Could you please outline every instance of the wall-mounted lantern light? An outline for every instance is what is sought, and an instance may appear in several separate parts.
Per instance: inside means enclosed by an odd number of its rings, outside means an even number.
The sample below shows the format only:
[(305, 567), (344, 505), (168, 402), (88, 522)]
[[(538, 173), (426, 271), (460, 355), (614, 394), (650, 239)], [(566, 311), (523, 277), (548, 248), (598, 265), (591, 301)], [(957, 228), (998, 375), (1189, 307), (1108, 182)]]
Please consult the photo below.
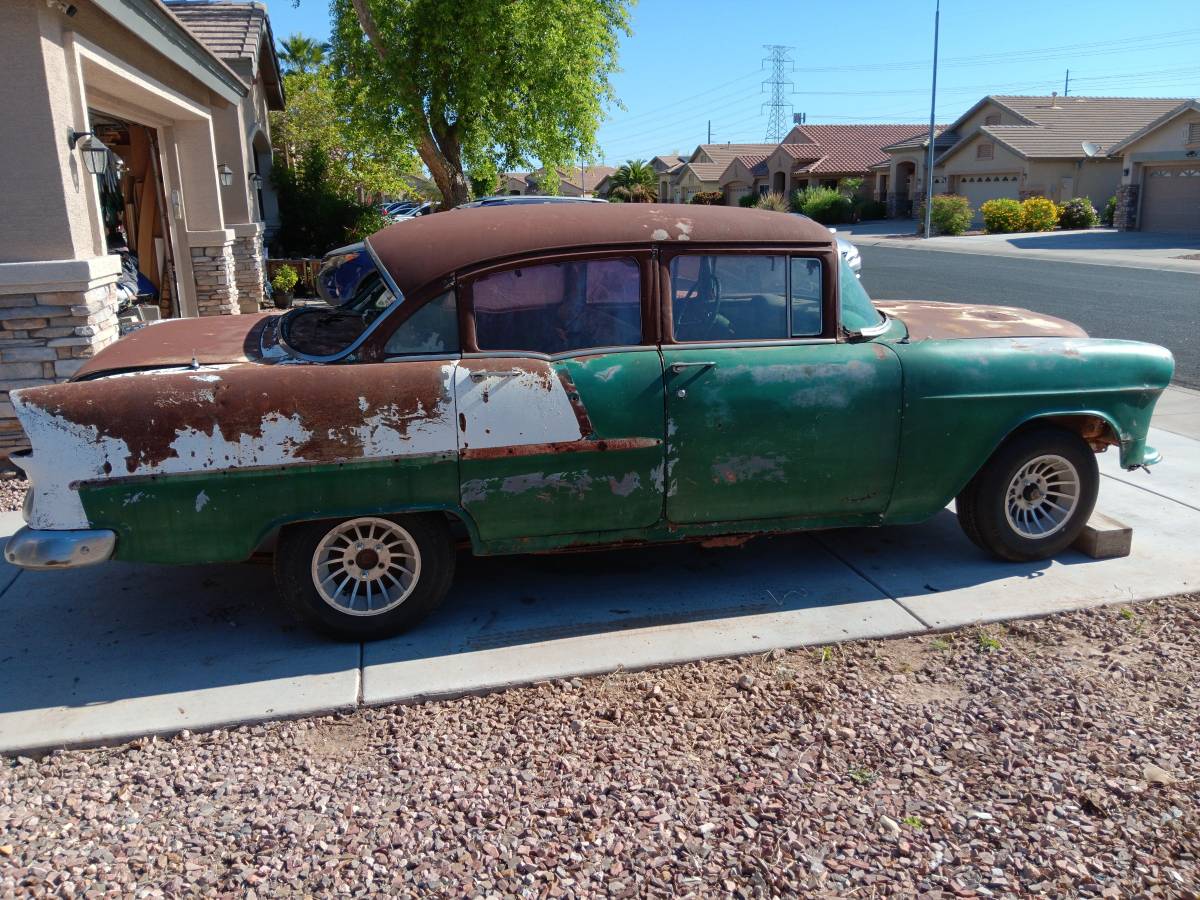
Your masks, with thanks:
[(249, 174), (248, 179), (254, 189), (257, 190), (263, 188), (264, 181), (263, 177), (259, 174), (257, 172)]
[(101, 175), (107, 170), (109, 153), (109, 149), (90, 132), (75, 132), (72, 128), (68, 134), (68, 144), (70, 149), (74, 150), (81, 139), (87, 138), (80, 147), (87, 172), (96, 175)]
[(226, 164), (220, 163), (217, 168), (220, 180), (222, 186), (230, 186), (233, 181), (233, 170)]

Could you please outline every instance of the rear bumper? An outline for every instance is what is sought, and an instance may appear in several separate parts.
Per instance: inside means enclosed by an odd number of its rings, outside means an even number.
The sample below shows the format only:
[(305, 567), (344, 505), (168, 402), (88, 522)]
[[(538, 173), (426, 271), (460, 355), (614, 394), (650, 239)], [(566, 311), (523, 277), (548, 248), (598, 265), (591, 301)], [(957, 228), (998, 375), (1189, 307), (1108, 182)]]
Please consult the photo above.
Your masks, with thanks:
[(6, 560), (13, 565), (29, 569), (47, 569), (72, 568), (90, 565), (110, 559), (116, 547), (116, 533), (109, 530), (39, 530), (23, 527), (9, 539), (4, 552)]

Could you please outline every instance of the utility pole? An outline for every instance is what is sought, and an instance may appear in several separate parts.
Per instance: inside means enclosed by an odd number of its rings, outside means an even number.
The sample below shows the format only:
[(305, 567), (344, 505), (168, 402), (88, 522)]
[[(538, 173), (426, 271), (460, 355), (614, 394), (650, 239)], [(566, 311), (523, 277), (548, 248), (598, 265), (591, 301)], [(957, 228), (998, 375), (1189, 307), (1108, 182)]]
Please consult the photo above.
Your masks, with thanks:
[(771, 100), (761, 106), (770, 109), (766, 137), (767, 142), (780, 143), (787, 132), (787, 119), (792, 105), (786, 101), (787, 88), (794, 85), (786, 76), (787, 73), (794, 70), (794, 62), (787, 57), (793, 47), (782, 45), (763, 45), (770, 55), (762, 60), (764, 66), (769, 62), (771, 66), (771, 77), (762, 83), (763, 90), (769, 85), (771, 89)]
[(1068, 96), (1069, 92), (1069, 86), (1070, 76), (1069, 69), (1067, 69), (1065, 78), (1063, 95), (1064, 97)]
[(711, 120), (710, 118), (707, 123), (707, 139), (706, 143), (710, 144), (712, 143)]
[(935, 24), (932, 87), (931, 92), (931, 112), (928, 139), (928, 150), (926, 180), (925, 205), (924, 238), (930, 239), (933, 184), (933, 173), (935, 149), (936, 89), (937, 75), (938, 41), (940, 18), (940, 0), (938, 0), (935, 9)]

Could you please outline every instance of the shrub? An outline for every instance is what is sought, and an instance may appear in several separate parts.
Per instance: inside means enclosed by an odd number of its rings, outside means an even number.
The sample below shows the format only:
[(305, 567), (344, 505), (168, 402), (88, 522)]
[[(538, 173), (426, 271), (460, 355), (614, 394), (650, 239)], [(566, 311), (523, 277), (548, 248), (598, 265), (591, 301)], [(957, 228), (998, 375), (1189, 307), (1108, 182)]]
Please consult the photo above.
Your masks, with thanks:
[(847, 177), (842, 179), (838, 182), (837, 189), (838, 191), (848, 197), (852, 197), (859, 194), (862, 188), (864, 181), (863, 177)]
[(354, 224), (348, 231), (347, 237), (357, 240), (362, 240), (393, 223), (376, 207), (371, 207), (363, 211)]
[[(936, 234), (961, 235), (966, 231), (972, 222), (973, 212), (966, 197), (953, 194), (938, 194), (932, 198), (931, 225)], [(924, 209), (919, 211), (923, 218)]]
[(1059, 226), (1065, 229), (1081, 229), (1092, 228), (1099, 224), (1099, 217), (1089, 198), (1083, 197), (1078, 197), (1067, 201), (1061, 208)]
[(776, 193), (768, 193), (759, 197), (755, 207), (771, 211), (784, 212), (789, 212), (788, 204), (784, 197), (780, 194)]
[(281, 256), (321, 256), (330, 249), (350, 242), (356, 226), (372, 206), (340, 192), (329, 177), (329, 158), (322, 150), (308, 150), (298, 166), (290, 167), (277, 160), (271, 176), (275, 187), (281, 222), (276, 241)]
[(756, 206), (758, 202), (758, 196), (752, 193), (748, 193), (739, 198), (738, 205), (745, 208), (752, 208)]
[(1040, 232), (1051, 231), (1055, 229), (1058, 219), (1058, 208), (1053, 201), (1045, 197), (1031, 197), (1022, 202), (1022, 224), (1023, 230)]
[(883, 219), (887, 217), (887, 206), (883, 202), (859, 197), (854, 199), (853, 208), (853, 217), (855, 221), (862, 221), (878, 219)]
[(1111, 228), (1114, 223), (1117, 204), (1117, 199), (1115, 195), (1107, 200), (1101, 219), (1102, 224)]
[(801, 213), (825, 225), (833, 225), (851, 221), (853, 207), (849, 198), (836, 190), (823, 187), (810, 187), (793, 193), (791, 204), (792, 211)]
[(692, 204), (707, 205), (723, 205), (725, 201), (723, 192), (719, 191), (702, 191), (697, 193), (688, 201)]
[(1008, 233), (1019, 232), (1023, 226), (1022, 204), (1017, 200), (1009, 198), (1000, 198), (984, 202), (980, 207), (985, 229), (989, 233)]
[(298, 272), (289, 265), (285, 264), (279, 268), (271, 280), (271, 285), (275, 290), (285, 294), (292, 292), (299, 280)]

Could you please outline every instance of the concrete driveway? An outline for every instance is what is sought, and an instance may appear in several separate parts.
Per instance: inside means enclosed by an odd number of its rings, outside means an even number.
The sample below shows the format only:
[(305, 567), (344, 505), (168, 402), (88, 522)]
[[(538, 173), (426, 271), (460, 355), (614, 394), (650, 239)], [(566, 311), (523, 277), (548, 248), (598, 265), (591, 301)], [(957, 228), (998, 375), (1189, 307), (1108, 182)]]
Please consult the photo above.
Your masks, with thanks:
[[(920, 526), (763, 538), (739, 549), (704, 549), (694, 545), (564, 556), (461, 559), (460, 577), (441, 612), (408, 636), (368, 645), (330, 643), (294, 625), (277, 608), (267, 565), (170, 568), (115, 563), (63, 573), (29, 573), (0, 567), (0, 597), (6, 626), (0, 638), (0, 752), (115, 741), (140, 736), (490, 689), (520, 683), (854, 639), (900, 635), (1200, 589), (1195, 537), (1200, 531), (1200, 434), (1186, 396), (1172, 414), (1172, 431), (1154, 428), (1150, 440), (1167, 459), (1152, 475), (1122, 472), (1111, 453), (1103, 455), (1100, 510), (1134, 527), (1134, 552), (1129, 558), (1095, 561), (1071, 551), (1046, 564), (1003, 564), (985, 557), (962, 536), (951, 510)], [(19, 516), (7, 513), (0, 522), (5, 535), (19, 527)]]

